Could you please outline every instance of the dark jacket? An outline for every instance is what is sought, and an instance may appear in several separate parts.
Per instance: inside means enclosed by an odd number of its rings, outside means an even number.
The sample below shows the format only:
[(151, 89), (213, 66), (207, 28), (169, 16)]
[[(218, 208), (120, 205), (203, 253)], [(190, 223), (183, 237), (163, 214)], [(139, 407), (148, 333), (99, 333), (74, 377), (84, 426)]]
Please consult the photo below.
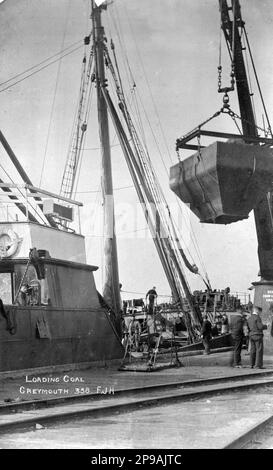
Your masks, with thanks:
[(209, 338), (211, 337), (211, 333), (212, 327), (211, 322), (208, 320), (204, 320), (202, 324), (201, 334), (205, 337)]
[(230, 332), (233, 338), (238, 339), (242, 338), (244, 334), (243, 332), (244, 318), (240, 315), (232, 315), (230, 321)]
[(258, 314), (251, 314), (251, 315), (247, 321), (249, 329), (249, 337), (262, 337), (263, 335), (263, 329), (265, 329), (261, 319)]
[(157, 296), (157, 292), (153, 289), (151, 289), (147, 292), (146, 297), (147, 298), (148, 296), (150, 301), (154, 300)]

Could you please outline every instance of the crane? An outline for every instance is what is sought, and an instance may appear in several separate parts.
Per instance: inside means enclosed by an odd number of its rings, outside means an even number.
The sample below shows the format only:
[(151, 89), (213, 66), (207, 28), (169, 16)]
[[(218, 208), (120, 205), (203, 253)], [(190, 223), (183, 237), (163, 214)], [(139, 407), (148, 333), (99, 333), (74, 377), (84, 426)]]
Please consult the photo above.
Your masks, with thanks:
[[(233, 55), (234, 59), (234, 71), (236, 83), (240, 112), (242, 119), (242, 124), (243, 136), (248, 137), (257, 137), (258, 133), (254, 114), (247, 76), (246, 67), (243, 54), (244, 49), (242, 44), (240, 31), (244, 34), (249, 48), (249, 44), (245, 29), (245, 24), (242, 18), (239, 0), (232, 0), (231, 6), (228, 6), (227, 0), (219, 0), (222, 29), (229, 49)], [(252, 283), (255, 287), (255, 295), (254, 302), (262, 307), (266, 316), (270, 302), (273, 298), (272, 294), (273, 284), (273, 229), (272, 206), (272, 191), (268, 191), (258, 203), (254, 209), (254, 213), (258, 244), (258, 253), (261, 281)], [(273, 137), (270, 123), (262, 95), (261, 96), (268, 127), (268, 132), (271, 138)], [(232, 28), (234, 28), (234, 39), (233, 39)], [(254, 67), (255, 77), (258, 78)], [(258, 83), (259, 92), (260, 87)]]
[[(218, 65), (218, 92), (224, 94), (222, 108), (190, 132), (177, 140), (176, 145), (177, 151), (182, 148), (199, 152), (171, 167), (170, 183), (171, 189), (185, 202), (190, 202), (192, 211), (200, 218), (200, 222), (226, 224), (246, 219), (253, 208), (258, 244), (258, 253), (261, 281), (253, 283), (255, 290), (254, 303), (262, 307), (265, 313), (269, 310), (270, 301), (273, 301), (273, 226), (272, 203), (273, 161), (272, 149), (273, 145), (273, 135), (252, 55), (242, 16), (239, 0), (219, 0), (221, 26), (226, 42), (231, 62), (230, 86), (222, 86), (222, 64)], [(249, 53), (259, 93), (266, 119), (263, 129), (257, 125), (253, 105), (253, 96), (248, 78), (245, 50)], [(230, 116), (236, 124), (240, 134), (234, 134), (204, 130), (203, 127), (214, 119), (223, 114)], [(235, 90), (236, 85), (240, 115), (231, 110), (229, 99), (229, 93)], [(226, 142), (214, 142), (211, 146), (202, 147), (200, 143), (201, 136), (227, 138)], [(198, 138), (197, 146), (188, 142)], [(264, 137), (259, 134), (264, 131)]]
[[(251, 98), (243, 54), (243, 48), (239, 29), (245, 30), (245, 26), (242, 18), (240, 5), (238, 0), (233, 0), (231, 8), (226, 0), (219, 0), (222, 29), (224, 33), (227, 44), (234, 58), (234, 70), (239, 104), (242, 121), (243, 136), (250, 137), (257, 137), (258, 135)], [(273, 281), (273, 235), (272, 212), (272, 193), (268, 192), (260, 201), (258, 205), (254, 208), (254, 212), (258, 243), (258, 252), (261, 278), (268, 281)], [(234, 24), (235, 33), (234, 44), (232, 40), (232, 30)], [(270, 124), (268, 119), (269, 130), (272, 138), (272, 133)], [(232, 14), (233, 19), (229, 18)]]

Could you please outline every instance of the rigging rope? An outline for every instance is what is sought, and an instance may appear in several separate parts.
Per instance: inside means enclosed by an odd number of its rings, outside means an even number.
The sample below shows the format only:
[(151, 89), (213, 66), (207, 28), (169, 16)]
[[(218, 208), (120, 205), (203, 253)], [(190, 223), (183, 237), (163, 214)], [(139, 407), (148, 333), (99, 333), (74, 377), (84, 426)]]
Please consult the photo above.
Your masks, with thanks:
[[(128, 79), (127, 69), (129, 73), (132, 80), (132, 88), (134, 91), (134, 95), (136, 99), (136, 92), (140, 102), (146, 119), (148, 123), (149, 127), (158, 151), (162, 163), (165, 170), (166, 175), (168, 175), (168, 170), (165, 163), (162, 153), (148, 116), (144, 105), (140, 95), (136, 87), (135, 82), (126, 51), (126, 49), (121, 38), (121, 34), (118, 27), (115, 19), (113, 18), (114, 25), (123, 55), (122, 56), (124, 61), (127, 66), (125, 70)], [(194, 234), (193, 236), (193, 246), (197, 254), (197, 256), (204, 271), (206, 277), (208, 276), (204, 267), (204, 263), (202, 259), (201, 253), (197, 245), (197, 240)], [(177, 206), (182, 215), (182, 219), (184, 219), (184, 215), (183, 213), (177, 197), (176, 197), (175, 201), (176, 201)], [(192, 256), (188, 249), (187, 250), (189, 255), (192, 259)], [(144, 69), (144, 74), (147, 82), (147, 77)], [(155, 108), (155, 103), (152, 96), (153, 105)], [(132, 30), (129, 18), (128, 20), (131, 30)], [(162, 126), (160, 121), (161, 130), (163, 134)], [(132, 33), (136, 45), (135, 38), (132, 31)], [(136, 44), (138, 56), (139, 52)], [(155, 111), (158, 116), (157, 108)], [(188, 224), (186, 223), (187, 228), (189, 228)], [(150, 95), (152, 91), (149, 89)], [(147, 151), (147, 147), (145, 144), (145, 148)], [(126, 58), (124, 60), (123, 54)], [(169, 155), (169, 150), (167, 147), (168, 153)], [(144, 68), (142, 62), (142, 68)], [(144, 133), (140, 132), (144, 135)], [(127, 80), (130, 81), (130, 79)]]
[(66, 160), (65, 169), (62, 180), (60, 194), (67, 197), (72, 197), (76, 192), (79, 180), (79, 176), (83, 155), (83, 149), (85, 142), (87, 125), (91, 104), (92, 93), (93, 89), (92, 85), (93, 81), (93, 59), (94, 55), (93, 46), (91, 46), (87, 63), (87, 55), (86, 51), (87, 47), (90, 43), (91, 32), (84, 40), (85, 46), (85, 51), (82, 63), (81, 82), (80, 87), (77, 110), (74, 121)]
[[(145, 209), (149, 211), (149, 203), (155, 204), (156, 212), (152, 214), (152, 225), (149, 227), (152, 232), (155, 242), (163, 264), (172, 291), (177, 290), (178, 298), (183, 309), (183, 295), (186, 295), (188, 303), (197, 324), (199, 320), (195, 312), (192, 302), (189, 286), (185, 277), (178, 259), (181, 254), (177, 249), (176, 245), (171, 233), (163, 208), (162, 201), (167, 205), (161, 190), (159, 184), (156, 180), (149, 156), (144, 150), (140, 141), (128, 110), (120, 81), (120, 76), (118, 70), (116, 74), (107, 49), (105, 45), (105, 51), (106, 61), (113, 76), (116, 87), (116, 91), (119, 102), (119, 106), (126, 124), (134, 146), (134, 153), (128, 148), (128, 156), (133, 166), (132, 169), (137, 172), (139, 183), (143, 185), (143, 196), (139, 193), (140, 197), (140, 202), (144, 195), (148, 204)], [(109, 106), (119, 135), (124, 135), (123, 139), (125, 139), (124, 132), (118, 122), (118, 118), (112, 104)], [(101, 88), (107, 103), (110, 103), (110, 99), (104, 88)], [(136, 190), (140, 192), (139, 184), (135, 181)], [(182, 288), (184, 294), (181, 295), (180, 288)], [(112, 47), (114, 58), (115, 56), (114, 47)], [(158, 221), (160, 224), (160, 233), (158, 227)], [(115, 57), (116, 68), (117, 68), (117, 62)]]
[[(152, 192), (154, 195), (155, 199), (159, 204), (160, 200), (163, 205), (167, 206), (165, 199), (161, 190), (158, 193), (158, 189), (154, 194), (154, 189), (160, 187), (158, 180), (158, 179), (151, 168), (151, 162), (148, 151), (146, 152), (148, 160), (147, 160), (146, 164), (144, 164), (144, 168), (142, 165), (142, 170), (152, 185), (153, 187)], [(151, 124), (147, 115), (146, 110), (142, 103), (143, 108), (146, 115), (146, 118), (148, 122), (155, 141), (158, 148), (158, 151), (161, 157), (162, 162), (165, 168), (166, 173), (168, 173), (164, 159), (163, 161), (161, 150), (159, 146), (151, 125)], [(148, 163), (150, 170), (149, 168), (150, 174), (147, 174), (147, 168), (145, 168), (145, 167)], [(107, 62), (111, 63), (110, 58), (108, 58), (107, 56)], [(118, 70), (118, 65), (117, 67), (116, 59), (115, 61), (117, 70)], [(198, 258), (200, 258), (200, 251), (198, 254)], [(181, 234), (180, 237), (183, 241), (183, 237)], [(178, 204), (179, 210), (181, 210), (180, 206)], [(206, 276), (208, 275), (207, 274), (205, 270), (204, 271)], [(196, 240), (195, 238), (194, 245), (196, 244)], [(191, 253), (189, 253), (191, 258), (193, 258), (192, 257)], [(204, 264), (202, 261), (202, 266), (203, 268)], [(188, 248), (186, 248), (188, 252), (189, 252)], [(151, 178), (151, 174), (152, 176), (152, 181)], [(162, 216), (162, 212), (161, 210), (161, 214)], [(184, 218), (183, 214), (182, 217)], [(115, 78), (114, 81), (116, 81)], [(134, 87), (135, 89), (135, 84)]]
[[(85, 145), (86, 137), (86, 132), (84, 132), (84, 136), (82, 141), (80, 150), (78, 166), (77, 172), (77, 179), (75, 184), (75, 188), (73, 193), (75, 198), (76, 196), (77, 190), (79, 183), (80, 174), (83, 160), (83, 146)], [(90, 91), (89, 92), (87, 109), (85, 117), (84, 122), (88, 122), (89, 114), (90, 114), (92, 95), (93, 91), (93, 87), (90, 87)]]
[(248, 36), (246, 32), (245, 26), (243, 26), (243, 29), (244, 35), (248, 49), (251, 61), (251, 62), (255, 77), (258, 88), (259, 93), (261, 101), (262, 101), (263, 108), (266, 116), (268, 127), (271, 137), (273, 137), (272, 129), (271, 126), (268, 115), (263, 96), (258, 77), (256, 69), (253, 58), (252, 52), (250, 46), (249, 39), (248, 41)]
[[(250, 95), (251, 102), (254, 116), (254, 120), (256, 124), (257, 121), (256, 112), (254, 99), (253, 96), (254, 95), (252, 87), (252, 82), (250, 74), (250, 70), (248, 60), (247, 54), (245, 54), (246, 69), (247, 73), (249, 87)], [(245, 36), (243, 36), (244, 45), (243, 50), (246, 50), (246, 43)]]
[(131, 22), (126, 6), (127, 5), (124, 5), (124, 9), (127, 17), (127, 19), (134, 41), (137, 52), (138, 57), (140, 62), (143, 73), (149, 92), (155, 113), (158, 120), (159, 126), (167, 152), (170, 161), (172, 164), (172, 159), (163, 128), (158, 110), (154, 99), (149, 81), (147, 76), (139, 50), (132, 25)]
[(15, 82), (0, 90), (0, 94), (1, 93), (9, 89), (17, 84), (22, 82), (28, 78), (45, 69), (51, 65), (56, 63), (56, 62), (60, 61), (65, 57), (69, 55), (82, 48), (82, 44), (71, 51), (67, 52), (69, 53), (64, 54), (59, 58), (45, 65), (32, 73), (21, 79)]
[[(47, 62), (58, 55), (60, 55), (64, 52), (77, 44), (81, 43), (82, 42), (81, 40), (75, 42), (58, 52), (47, 58), (35, 65), (16, 75), (0, 83), (0, 87), (10, 82), (34, 69)], [(79, 50), (77, 49), (79, 48), (75, 49), (73, 50)], [(69, 53), (70, 53), (74, 51), (70, 51)], [(60, 59), (61, 58), (57, 59), (60, 60)], [(52, 62), (55, 63), (55, 62), (56, 61)]]
[[(44, 171), (45, 161), (47, 153), (51, 129), (54, 110), (55, 106), (55, 102), (57, 94), (57, 90), (59, 81), (61, 65), (61, 59), (58, 64), (58, 68), (57, 71), (55, 84), (53, 98), (51, 109), (49, 124), (48, 129), (44, 154), (41, 172), (39, 186), (41, 186)], [(62, 47), (63, 49), (67, 28), (68, 22), (69, 12), (71, 5), (71, 0), (70, 0), (68, 4), (67, 10), (66, 13), (64, 29), (62, 40)]]

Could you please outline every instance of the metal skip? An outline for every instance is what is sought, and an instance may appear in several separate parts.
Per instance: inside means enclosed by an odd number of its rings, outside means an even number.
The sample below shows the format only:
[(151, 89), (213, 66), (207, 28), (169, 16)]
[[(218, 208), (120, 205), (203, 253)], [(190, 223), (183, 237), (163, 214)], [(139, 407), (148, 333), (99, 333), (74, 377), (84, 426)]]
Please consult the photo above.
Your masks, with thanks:
[(246, 144), (241, 140), (230, 142), (215, 142), (209, 146), (201, 149), (193, 155), (171, 167), (170, 172), (170, 187), (183, 202), (190, 205), (190, 209), (195, 213), (202, 223), (229, 224), (240, 220), (247, 219), (250, 212), (255, 207), (268, 191), (272, 189), (273, 175), (273, 153), (272, 149), (256, 145)]

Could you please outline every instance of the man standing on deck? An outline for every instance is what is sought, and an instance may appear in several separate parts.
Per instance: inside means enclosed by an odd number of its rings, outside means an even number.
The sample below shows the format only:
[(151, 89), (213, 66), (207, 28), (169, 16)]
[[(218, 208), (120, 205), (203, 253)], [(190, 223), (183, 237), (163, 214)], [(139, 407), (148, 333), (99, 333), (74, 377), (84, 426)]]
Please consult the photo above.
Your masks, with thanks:
[(230, 325), (230, 330), (232, 341), (233, 346), (233, 350), (231, 360), (231, 367), (242, 368), (241, 361), (241, 353), (243, 342), (244, 334), (243, 329), (244, 321), (243, 310), (240, 306), (236, 308), (236, 314), (231, 316)]
[(250, 344), (250, 362), (251, 368), (256, 368), (263, 369), (263, 330), (267, 328), (266, 325), (263, 325), (260, 315), (263, 310), (259, 307), (254, 306), (252, 313), (247, 322), (248, 323)]
[(153, 314), (154, 312), (154, 307), (155, 301), (157, 297), (156, 287), (154, 287), (148, 291), (146, 295), (146, 303), (147, 301), (147, 297), (149, 302), (148, 307), (148, 312), (149, 314)]

